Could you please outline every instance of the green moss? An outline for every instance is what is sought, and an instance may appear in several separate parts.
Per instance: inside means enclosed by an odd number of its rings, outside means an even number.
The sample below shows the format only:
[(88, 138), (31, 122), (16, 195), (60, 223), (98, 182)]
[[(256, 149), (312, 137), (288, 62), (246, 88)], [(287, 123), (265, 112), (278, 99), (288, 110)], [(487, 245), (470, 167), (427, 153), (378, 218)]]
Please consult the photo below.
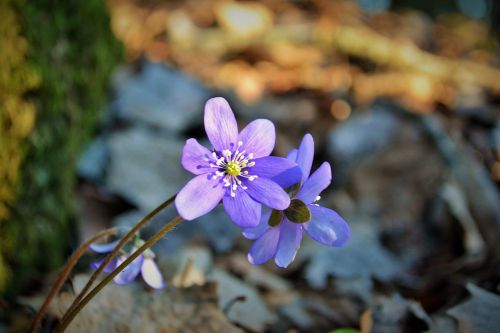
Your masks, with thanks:
[(24, 142), (32, 130), (35, 116), (35, 106), (27, 100), (24, 95), (39, 84), (39, 78), (27, 59), (26, 54), (28, 47), (27, 41), (21, 36), (18, 16), (12, 7), (12, 3), (6, 0), (0, 0), (0, 50), (2, 50), (0, 60), (0, 188), (0, 291), (5, 288), (7, 282), (12, 273), (4, 258), (10, 251), (12, 243), (4, 236), (3, 227), (9, 217), (10, 212), (9, 205), (15, 202), (20, 176), (19, 169), (24, 158)]
[(16, 279), (12, 282), (10, 290), (17, 290), (27, 279), (60, 266), (76, 242), (76, 229), (74, 192), (76, 179), (75, 165), (80, 152), (95, 130), (106, 98), (109, 75), (115, 64), (122, 59), (122, 48), (110, 31), (109, 19), (104, 2), (100, 0), (71, 1), (40, 0), (22, 2), (16, 1), (23, 33), (29, 44), (29, 58), (34, 64), (43, 81), (33, 96), (37, 110), (35, 127), (25, 143), (26, 157), (21, 170), (21, 184), (16, 203), (11, 208), (11, 216), (7, 222), (2, 224), (0, 234), (11, 244), (6, 259), (16, 272)]

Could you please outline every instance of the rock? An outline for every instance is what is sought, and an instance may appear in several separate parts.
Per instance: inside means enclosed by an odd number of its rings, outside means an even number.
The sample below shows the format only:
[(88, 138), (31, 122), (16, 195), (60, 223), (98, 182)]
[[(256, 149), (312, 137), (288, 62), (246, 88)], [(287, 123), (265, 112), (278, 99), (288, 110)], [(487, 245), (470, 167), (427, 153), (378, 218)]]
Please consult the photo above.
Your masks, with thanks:
[[(130, 332), (212, 333), (243, 333), (243, 331), (230, 323), (219, 307), (214, 286), (210, 284), (205, 285), (179, 289), (169, 286), (165, 289), (158, 291), (147, 291), (137, 283), (127, 286), (121, 286), (114, 284), (107, 285), (78, 315), (68, 328), (66, 332), (119, 332), (123, 333)], [(60, 318), (63, 310), (67, 308), (75, 296), (65, 291), (55, 298), (50, 308), (50, 315)], [(77, 276), (76, 279), (81, 279), (85, 282), (88, 277)], [(76, 281), (76, 285), (83, 284)]]
[(341, 248), (330, 248), (311, 242), (298, 255), (305, 256), (310, 256), (310, 260), (305, 269), (305, 276), (309, 284), (315, 288), (325, 288), (328, 284), (328, 277), (333, 276), (343, 278), (376, 278), (382, 281), (389, 281), (393, 279), (404, 271), (402, 263), (382, 246), (372, 229), (351, 225), (351, 238), (345, 247)]
[[(236, 241), (241, 235), (241, 231), (229, 218), (225, 212), (221, 204), (209, 213), (193, 221), (184, 221), (173, 231), (169, 233), (166, 239), (159, 242), (161, 249), (166, 253), (177, 250), (189, 243), (202, 241), (209, 244), (217, 253), (228, 253), (234, 246)], [(150, 236), (166, 223), (178, 215), (174, 207), (169, 207), (153, 218), (142, 233), (143, 237)], [(148, 214), (148, 211), (133, 210), (120, 215), (113, 220), (113, 225), (126, 228), (132, 228), (141, 219)]]
[(377, 333), (396, 333), (412, 331), (416, 331), (421, 332), (426, 331), (432, 326), (432, 322), (430, 318), (419, 303), (402, 298), (399, 294), (395, 294), (388, 298), (384, 298), (374, 307), (372, 316), (373, 324), (372, 332)]
[[(270, 311), (265, 303), (260, 296), (257, 290), (239, 279), (220, 269), (215, 269), (209, 274), (208, 279), (218, 283), (219, 306), (224, 309), (229, 319), (234, 322), (249, 328), (258, 332), (262, 332), (267, 325), (273, 323), (278, 318)], [(245, 298), (240, 301), (237, 299), (243, 296)]]
[[(425, 132), (421, 122), (421, 117), (410, 115), (389, 105), (385, 106), (377, 105), (368, 114), (356, 115), (330, 132), (328, 152), (333, 160), (333, 179), (335, 186), (342, 186), (350, 194), (355, 205), (356, 214), (367, 216), (377, 217), (376, 225), (381, 227), (376, 232), (384, 237), (386, 244), (396, 252), (405, 254), (404, 260), (415, 262), (432, 253), (436, 245), (432, 237), (425, 228), (428, 221), (422, 221), (431, 200), (435, 198), (447, 176), (445, 163), (439, 151)], [(329, 198), (325, 192), (325, 202)]]
[(210, 244), (217, 253), (227, 253), (233, 248), (237, 238), (241, 237), (241, 229), (229, 218), (221, 204), (208, 214), (197, 219), (196, 226), (193, 226), (209, 240)]
[(115, 133), (108, 138), (108, 142), (110, 155), (107, 173), (106, 184), (109, 190), (124, 197), (139, 208), (145, 211), (150, 211), (173, 194), (177, 193), (190, 178), (189, 174), (183, 170), (180, 163), (181, 153), (184, 141), (173, 139), (167, 139), (141, 127), (136, 127)]
[(397, 116), (381, 107), (376, 106), (364, 113), (353, 115), (352, 117), (333, 128), (328, 137), (328, 154), (333, 160), (338, 161), (348, 169), (352, 167), (361, 161), (369, 158), (389, 145), (396, 134), (400, 121)]
[(259, 288), (264, 288), (269, 291), (278, 292), (283, 292), (292, 291), (293, 287), (291, 283), (285, 279), (271, 272), (260, 266), (250, 264), (246, 256), (239, 253), (236, 253), (230, 257), (229, 262), (231, 269), (236, 272), (239, 276), (243, 276), (246, 281)]
[(472, 284), (468, 284), (467, 288), (471, 295), (470, 299), (463, 303), (448, 310), (448, 314), (450, 315), (459, 321), (459, 332), (469, 332), (484, 333), (497, 331), (500, 326), (500, 318), (497, 313), (500, 313), (500, 296), (482, 289)]
[(201, 124), (204, 104), (210, 96), (209, 91), (198, 82), (184, 74), (178, 71), (161, 64), (144, 61), (140, 64), (140, 71), (134, 72), (129, 66), (115, 73), (113, 84), (116, 97), (111, 106), (113, 116), (131, 123), (131, 124), (144, 123), (167, 132), (180, 132), (195, 124)]
[(243, 103), (238, 99), (234, 97), (234, 108), (246, 118), (248, 119), (265, 118), (277, 123), (284, 125), (295, 125), (299, 124), (303, 126), (308, 124), (312, 124), (317, 117), (317, 111), (313, 99), (309, 99), (301, 97), (297, 97), (287, 96), (286, 98), (272, 97), (266, 96), (257, 103), (255, 104), (249, 104)]
[(79, 176), (84, 178), (95, 183), (100, 184), (104, 182), (105, 172), (108, 160), (108, 149), (104, 140), (102, 137), (99, 137), (91, 143), (85, 150), (78, 162), (77, 167), (77, 172)]
[(294, 324), (294, 326), (298, 327), (302, 330), (309, 330), (313, 327), (315, 322), (313, 316), (306, 310), (305, 306), (299, 298), (295, 298), (293, 302), (285, 305), (280, 308), (280, 314)]

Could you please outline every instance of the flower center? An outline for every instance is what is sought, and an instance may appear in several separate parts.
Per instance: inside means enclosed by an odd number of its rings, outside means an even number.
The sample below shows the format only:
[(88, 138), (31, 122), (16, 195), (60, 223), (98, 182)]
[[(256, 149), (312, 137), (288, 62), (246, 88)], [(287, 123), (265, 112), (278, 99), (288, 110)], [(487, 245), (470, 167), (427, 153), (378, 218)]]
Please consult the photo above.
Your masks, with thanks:
[(232, 161), (228, 163), (226, 167), (226, 171), (229, 175), (234, 176), (239, 176), (241, 172), (241, 167), (239, 163), (234, 161)]
[(210, 167), (217, 169), (212, 175), (212, 179), (222, 178), (224, 184), (229, 190), (231, 197), (235, 197), (238, 188), (245, 190), (247, 189), (240, 178), (243, 178), (252, 181), (258, 177), (257, 175), (250, 175), (248, 169), (255, 165), (254, 158), (252, 153), (247, 153), (245, 150), (239, 151), (243, 144), (240, 140), (233, 151), (227, 149), (220, 152), (212, 152), (211, 159), (207, 159), (210, 163)]

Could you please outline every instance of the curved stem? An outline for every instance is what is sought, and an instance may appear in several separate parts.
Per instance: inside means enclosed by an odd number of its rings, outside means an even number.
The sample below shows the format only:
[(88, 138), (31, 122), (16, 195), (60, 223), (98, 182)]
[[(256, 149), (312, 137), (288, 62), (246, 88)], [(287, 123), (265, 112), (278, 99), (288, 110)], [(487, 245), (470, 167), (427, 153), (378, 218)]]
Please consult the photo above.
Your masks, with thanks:
[(122, 271), (134, 260), (146, 250), (156, 243), (159, 240), (167, 233), (174, 229), (183, 220), (179, 215), (164, 226), (155, 234), (150, 238), (138, 249), (130, 255), (127, 259), (108, 275), (77, 304), (73, 310), (67, 311), (65, 316), (62, 318), (61, 322), (54, 332), (61, 333), (64, 331), (74, 318), (93, 297), (107, 285), (112, 279)]
[(63, 285), (67, 279), (69, 275), (81, 256), (85, 254), (91, 244), (103, 238), (117, 233), (118, 228), (110, 228), (100, 232), (86, 241), (78, 247), (69, 259), (66, 264), (63, 270), (59, 275), (56, 281), (48, 294), (45, 299), (43, 304), (39, 309), (32, 323), (28, 332), (33, 333), (37, 330), (44, 316), (47, 311), (51, 301), (58, 292)]
[(161, 211), (172, 203), (175, 199), (176, 195), (173, 195), (149, 213), (143, 218), (124, 236), (113, 250), (106, 256), (101, 264), (95, 272), (93, 273), (84, 287), (71, 304), (69, 308), (66, 310), (65, 314), (67, 314), (75, 309), (75, 308), (85, 295), (88, 291), (97, 278), (108, 264), (128, 241), (144, 226), (155, 216)]

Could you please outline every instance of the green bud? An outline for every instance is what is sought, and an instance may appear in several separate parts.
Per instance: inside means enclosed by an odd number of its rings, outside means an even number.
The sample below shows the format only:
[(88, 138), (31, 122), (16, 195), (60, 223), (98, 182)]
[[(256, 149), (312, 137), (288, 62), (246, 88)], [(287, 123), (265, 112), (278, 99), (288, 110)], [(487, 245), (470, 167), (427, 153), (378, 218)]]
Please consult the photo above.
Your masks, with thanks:
[(309, 209), (306, 204), (302, 202), (303, 201), (296, 199), (292, 199), (290, 205), (284, 212), (285, 215), (290, 222), (297, 223), (303, 223), (308, 222), (311, 218), (311, 214)]
[(272, 227), (276, 226), (280, 224), (283, 218), (283, 211), (277, 210), (273, 210), (271, 213), (270, 218), (268, 222), (268, 224)]

